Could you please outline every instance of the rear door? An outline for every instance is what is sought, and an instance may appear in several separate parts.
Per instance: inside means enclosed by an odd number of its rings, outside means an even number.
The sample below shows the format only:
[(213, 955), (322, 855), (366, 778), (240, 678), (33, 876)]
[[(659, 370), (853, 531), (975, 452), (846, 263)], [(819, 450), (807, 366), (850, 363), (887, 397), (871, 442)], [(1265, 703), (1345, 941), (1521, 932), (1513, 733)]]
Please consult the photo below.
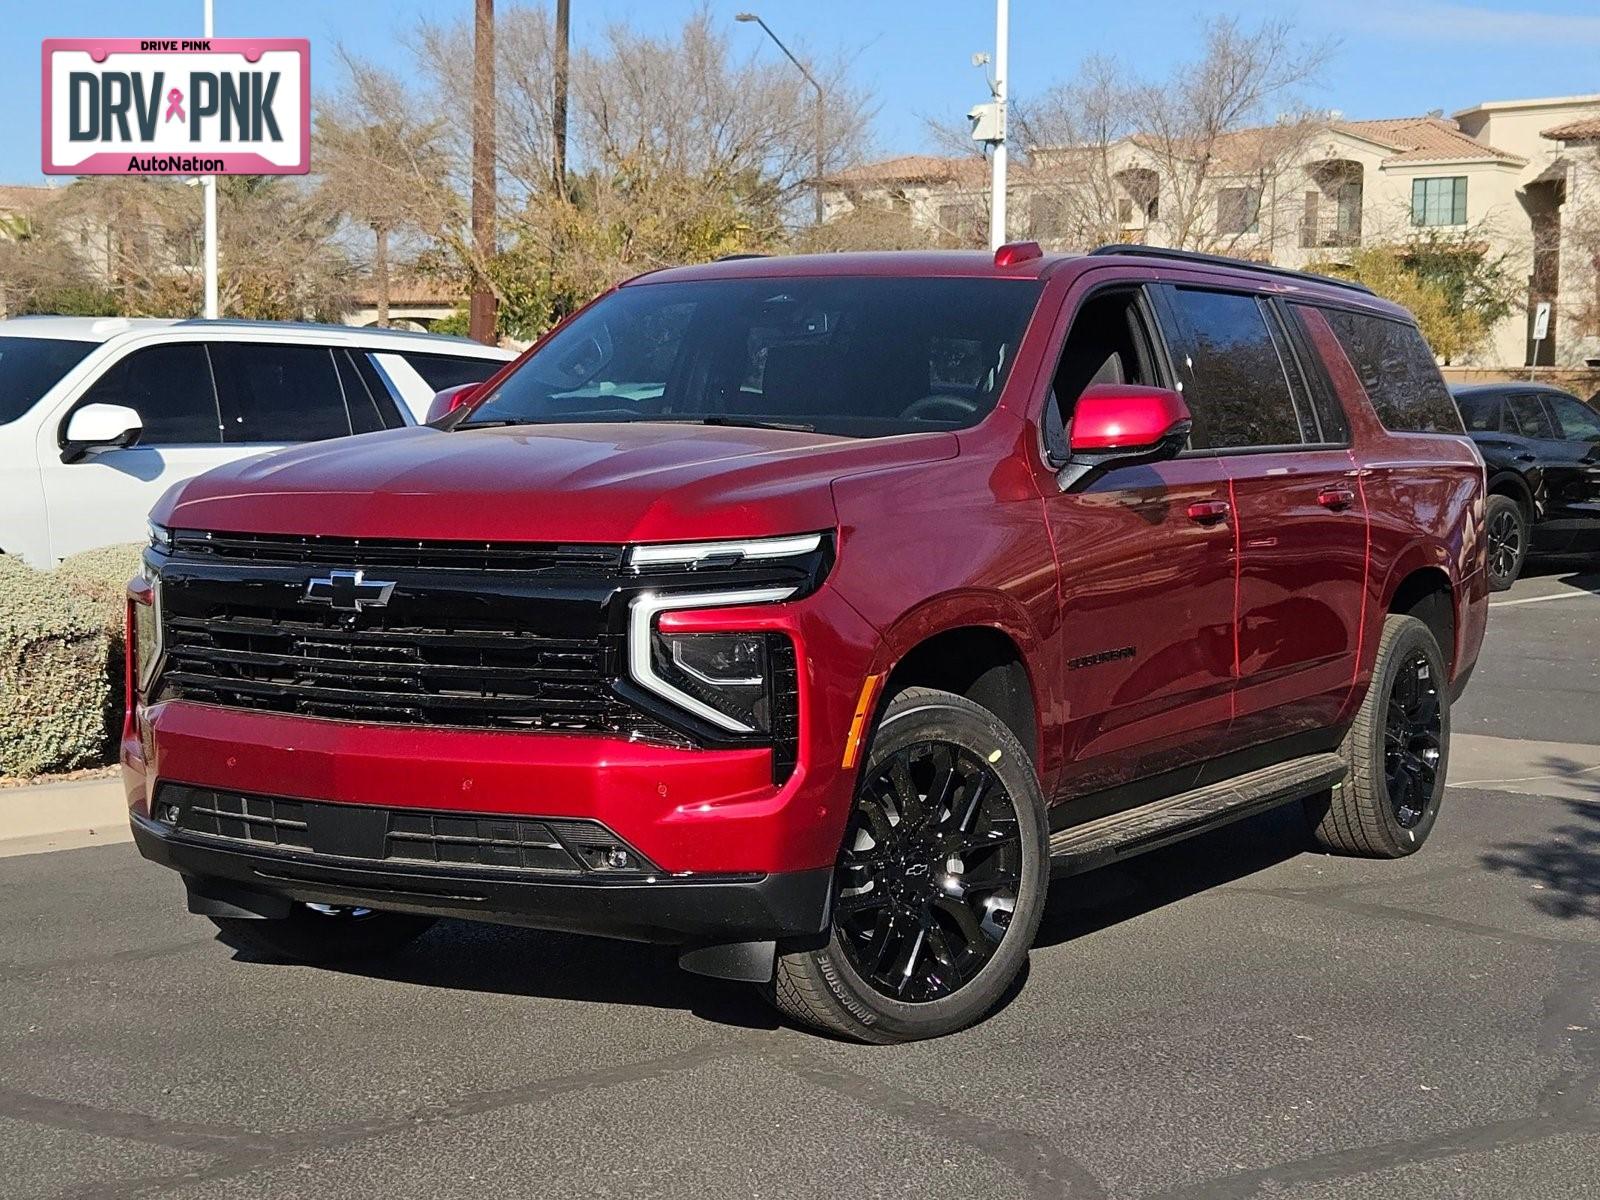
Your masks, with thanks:
[(1247, 291), (1173, 285), (1162, 290), (1179, 348), (1173, 357), (1195, 424), (1192, 453), (1214, 455), (1225, 469), (1237, 567), (1233, 718), (1227, 742), (1239, 749), (1293, 735), (1319, 735), (1336, 724), (1351, 690), (1356, 668), (1366, 581), (1366, 518), (1343, 416), (1333, 398), (1314, 386), (1302, 360), (1303, 348), (1273, 300)]

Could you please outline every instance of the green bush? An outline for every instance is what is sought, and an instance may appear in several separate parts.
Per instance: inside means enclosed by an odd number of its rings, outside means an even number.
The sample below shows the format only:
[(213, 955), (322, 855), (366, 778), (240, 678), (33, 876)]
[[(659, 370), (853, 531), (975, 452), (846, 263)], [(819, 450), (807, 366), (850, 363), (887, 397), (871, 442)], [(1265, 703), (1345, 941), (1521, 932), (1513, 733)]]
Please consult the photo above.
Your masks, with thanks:
[(92, 549), (67, 558), (54, 571), (71, 589), (93, 605), (100, 619), (106, 640), (106, 672), (109, 686), (104, 708), (106, 761), (114, 761), (122, 726), (125, 692), (126, 590), (129, 580), (141, 571), (142, 544), (123, 544)]
[(104, 761), (106, 746), (106, 713), (110, 695), (104, 615), (92, 600), (74, 588), (68, 575), (33, 570), (14, 558), (0, 555), (0, 774), (22, 776), (72, 769)]

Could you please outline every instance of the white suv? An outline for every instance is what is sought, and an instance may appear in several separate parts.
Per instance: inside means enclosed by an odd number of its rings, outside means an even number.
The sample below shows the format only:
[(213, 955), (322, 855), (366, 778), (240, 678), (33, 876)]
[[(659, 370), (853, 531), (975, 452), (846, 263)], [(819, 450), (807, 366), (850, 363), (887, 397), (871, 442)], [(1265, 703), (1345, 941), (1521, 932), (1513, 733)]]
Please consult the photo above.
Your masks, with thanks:
[(435, 392), (460, 384), (485, 380), (515, 355), (460, 339), (394, 331), (266, 322), (22, 317), (0, 321), (0, 551), (45, 567), (82, 549), (145, 538), (146, 513), (169, 486), (221, 464), (274, 447), (420, 423)]

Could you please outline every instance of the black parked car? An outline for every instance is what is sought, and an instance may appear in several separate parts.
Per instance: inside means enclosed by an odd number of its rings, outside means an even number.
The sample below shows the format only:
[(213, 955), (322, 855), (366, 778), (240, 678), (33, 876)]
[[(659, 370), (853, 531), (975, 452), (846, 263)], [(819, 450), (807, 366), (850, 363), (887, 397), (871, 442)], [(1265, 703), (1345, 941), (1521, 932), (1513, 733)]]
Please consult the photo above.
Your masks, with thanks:
[(1498, 383), (1452, 388), (1466, 428), (1484, 456), (1488, 471), (1487, 531), (1491, 590), (1505, 590), (1518, 577), (1528, 553), (1576, 554), (1600, 550), (1600, 414), (1575, 397), (1550, 386), (1527, 383)]

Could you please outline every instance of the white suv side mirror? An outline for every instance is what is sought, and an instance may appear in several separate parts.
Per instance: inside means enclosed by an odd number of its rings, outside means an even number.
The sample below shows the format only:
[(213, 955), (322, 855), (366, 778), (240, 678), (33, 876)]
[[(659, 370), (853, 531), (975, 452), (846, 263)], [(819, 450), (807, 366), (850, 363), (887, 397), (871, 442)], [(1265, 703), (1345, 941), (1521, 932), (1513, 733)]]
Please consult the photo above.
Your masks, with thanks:
[(142, 431), (142, 420), (137, 411), (127, 406), (103, 403), (91, 403), (76, 410), (69, 418), (61, 442), (62, 462), (74, 462), (83, 458), (93, 449), (130, 446), (136, 443)]

